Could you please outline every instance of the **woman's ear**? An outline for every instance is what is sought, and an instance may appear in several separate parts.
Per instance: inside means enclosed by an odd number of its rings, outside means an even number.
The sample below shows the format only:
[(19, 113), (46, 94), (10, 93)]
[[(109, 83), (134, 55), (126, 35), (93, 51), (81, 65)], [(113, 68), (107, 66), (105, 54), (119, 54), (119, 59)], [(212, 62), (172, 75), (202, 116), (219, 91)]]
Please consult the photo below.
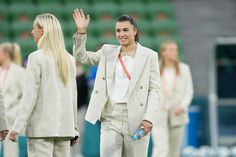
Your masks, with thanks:
[(134, 27), (135, 35), (136, 35), (138, 31), (137, 28)]
[(44, 32), (43, 28), (40, 28), (40, 34), (43, 35), (44, 33)]

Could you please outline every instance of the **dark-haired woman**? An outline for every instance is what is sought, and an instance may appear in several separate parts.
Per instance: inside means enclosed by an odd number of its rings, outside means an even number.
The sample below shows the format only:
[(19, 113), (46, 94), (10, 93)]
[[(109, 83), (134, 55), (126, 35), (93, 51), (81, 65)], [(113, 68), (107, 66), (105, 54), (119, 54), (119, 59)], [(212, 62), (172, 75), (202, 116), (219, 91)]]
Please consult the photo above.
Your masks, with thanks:
[[(101, 49), (96, 52), (90, 52), (86, 50), (86, 30), (90, 20), (89, 15), (85, 16), (82, 9), (76, 9), (73, 14), (77, 29), (77, 31), (74, 37), (74, 53), (76, 60), (84, 64), (93, 65), (98, 65), (97, 74), (87, 113), (85, 119), (91, 123), (95, 124), (97, 120), (101, 120), (101, 132), (100, 151), (101, 157), (146, 157), (147, 154), (150, 132), (155, 122), (160, 100), (160, 77), (159, 72), (158, 57), (157, 53), (145, 47), (141, 46), (138, 42), (138, 29), (135, 21), (130, 15), (123, 15), (118, 17), (115, 28), (116, 32), (116, 37), (121, 46), (104, 44)], [(142, 127), (146, 135), (139, 140), (132, 141), (131, 137), (132, 135), (138, 127)]]

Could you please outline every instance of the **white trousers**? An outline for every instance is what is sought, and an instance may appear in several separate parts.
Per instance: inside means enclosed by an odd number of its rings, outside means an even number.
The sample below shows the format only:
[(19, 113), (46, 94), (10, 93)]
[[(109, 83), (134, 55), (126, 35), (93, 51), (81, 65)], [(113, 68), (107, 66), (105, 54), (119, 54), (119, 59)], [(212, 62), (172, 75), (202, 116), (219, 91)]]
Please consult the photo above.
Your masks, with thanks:
[(6, 138), (3, 142), (3, 157), (19, 157), (19, 147), (17, 142), (13, 142), (8, 139), (9, 137), (9, 133)]
[(79, 141), (71, 148), (71, 157), (83, 157), (83, 155), (81, 153), (82, 149), (81, 151), (81, 146), (83, 145), (80, 145), (84, 142), (82, 141), (87, 139), (82, 138), (84, 137), (84, 122), (85, 122), (84, 118), (87, 110), (87, 106), (83, 106), (78, 110), (77, 115), (77, 124), (80, 135)]
[(180, 153), (181, 147), (183, 140), (184, 130), (185, 126), (183, 125), (172, 127), (170, 126), (168, 121), (166, 117), (166, 120), (163, 120), (163, 123), (158, 124), (154, 127), (152, 131), (153, 147), (152, 157), (180, 157)]
[(32, 138), (28, 138), (28, 157), (70, 157), (70, 140), (67, 138)]
[(140, 139), (141, 140), (134, 141), (131, 139), (131, 135), (129, 131), (128, 118), (127, 104), (115, 104), (113, 105), (108, 105), (108, 106), (105, 110), (102, 115), (101, 126), (101, 131), (100, 152), (100, 156), (103, 157), (147, 157), (148, 149), (148, 147), (150, 136), (149, 134)]

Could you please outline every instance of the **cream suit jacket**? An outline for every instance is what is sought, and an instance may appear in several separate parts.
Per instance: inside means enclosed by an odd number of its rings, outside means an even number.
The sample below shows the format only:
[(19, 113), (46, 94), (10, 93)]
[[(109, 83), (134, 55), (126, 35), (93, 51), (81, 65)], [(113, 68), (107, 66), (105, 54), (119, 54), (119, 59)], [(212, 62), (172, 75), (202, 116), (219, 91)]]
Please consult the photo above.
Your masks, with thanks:
[[(137, 44), (137, 48), (134, 61), (133, 73), (131, 73), (131, 80), (128, 93), (128, 102), (127, 100), (130, 133), (133, 133), (135, 129), (139, 126), (142, 120), (147, 120), (154, 124), (157, 120), (156, 117), (158, 112), (161, 108), (160, 101), (160, 78), (158, 61), (158, 57), (157, 53), (149, 49)], [(95, 124), (97, 120), (100, 120), (101, 115), (105, 105), (107, 102), (111, 93), (111, 89), (114, 78), (114, 75), (116, 64), (121, 47), (120, 46), (110, 45), (105, 44), (101, 49), (96, 52), (90, 52), (86, 51), (85, 45), (86, 41), (86, 35), (83, 36), (76, 34), (74, 36), (74, 55), (77, 61), (79, 61), (84, 64), (93, 65), (98, 65), (98, 68), (93, 91), (91, 97), (88, 109), (85, 118), (88, 121)]]
[[(175, 102), (174, 106), (171, 109), (169, 114), (169, 118), (170, 126), (177, 126), (187, 124), (189, 121), (188, 111), (188, 107), (191, 103), (193, 96), (193, 84), (190, 70), (188, 65), (181, 62), (179, 68), (180, 66), (180, 76), (177, 77), (174, 98), (173, 102)], [(182, 106), (185, 110), (185, 112), (184, 113), (177, 116), (176, 114), (175, 116), (175, 111), (178, 106)], [(164, 105), (163, 103), (164, 97), (163, 94), (161, 99), (163, 108), (164, 110)]]
[(3, 98), (2, 93), (0, 88), (0, 131), (7, 130), (8, 130), (7, 127), (7, 123), (6, 114), (5, 111), (6, 113), (5, 108), (3, 102)]
[(29, 137), (74, 137), (75, 135), (76, 120), (77, 108), (76, 97), (77, 99), (76, 84), (76, 71), (74, 57), (68, 54), (70, 63), (70, 71), (69, 80), (67, 86), (65, 87), (59, 77), (58, 72), (55, 61), (51, 56), (43, 52), (43, 50), (39, 49), (29, 55), (26, 73), (25, 85), (22, 99), (20, 109), (18, 112), (17, 117), (12, 130), (13, 130), (19, 133), (26, 124), (26, 135)]
[(22, 67), (13, 63), (11, 63), (5, 79), (4, 84), (2, 88), (3, 100), (5, 106), (7, 118), (9, 125), (11, 128), (15, 120), (17, 109), (19, 108), (21, 99), (22, 99), (23, 89), (24, 83), (25, 69)]

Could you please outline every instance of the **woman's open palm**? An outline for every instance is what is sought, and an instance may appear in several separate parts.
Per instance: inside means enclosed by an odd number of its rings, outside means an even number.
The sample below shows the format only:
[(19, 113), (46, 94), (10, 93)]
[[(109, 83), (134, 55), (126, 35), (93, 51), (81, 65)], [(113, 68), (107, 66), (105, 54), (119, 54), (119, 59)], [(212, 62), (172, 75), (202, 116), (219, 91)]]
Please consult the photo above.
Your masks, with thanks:
[(73, 17), (78, 30), (78, 32), (82, 33), (86, 33), (86, 30), (88, 26), (90, 19), (89, 15), (85, 16), (83, 10), (81, 9), (75, 9), (73, 13)]

